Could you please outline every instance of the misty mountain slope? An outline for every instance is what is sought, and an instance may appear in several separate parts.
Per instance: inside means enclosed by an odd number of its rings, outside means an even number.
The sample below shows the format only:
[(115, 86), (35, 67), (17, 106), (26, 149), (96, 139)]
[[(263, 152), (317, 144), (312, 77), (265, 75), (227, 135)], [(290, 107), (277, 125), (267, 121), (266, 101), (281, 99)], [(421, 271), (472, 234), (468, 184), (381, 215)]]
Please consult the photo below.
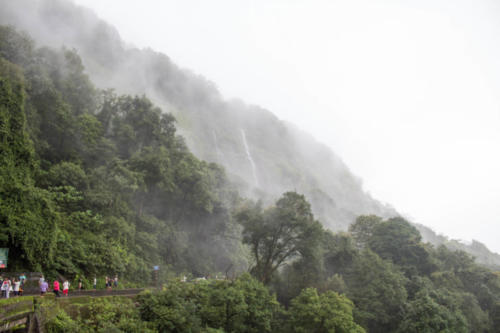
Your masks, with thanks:
[(473, 240), (468, 244), (458, 240), (450, 239), (445, 236), (436, 234), (432, 229), (421, 224), (416, 223), (415, 226), (420, 233), (423, 239), (437, 247), (443, 245), (453, 251), (463, 251), (468, 253), (473, 256), (476, 260), (478, 262), (485, 266), (495, 270), (500, 270), (500, 255), (492, 252), (483, 244), (477, 240)]
[(57, 47), (63, 45), (69, 48), (75, 48), (82, 58), (93, 81), (101, 88), (116, 88), (120, 93), (147, 94), (155, 103), (176, 116), (181, 134), (185, 137), (189, 148), (200, 158), (218, 163), (224, 166), (243, 194), (268, 202), (287, 190), (296, 190), (303, 193), (310, 199), (314, 212), (324, 224), (335, 230), (344, 229), (359, 214), (396, 215), (394, 210), (379, 203), (365, 193), (360, 182), (331, 150), (315, 141), (312, 137), (285, 123), (268, 111), (256, 106), (247, 105), (240, 101), (225, 101), (212, 83), (201, 77), (178, 67), (166, 56), (149, 49), (141, 50), (128, 46), (121, 40), (117, 31), (99, 19), (90, 11), (79, 7), (67, 1), (55, 0), (29, 1), (23, 0), (14, 3), (3, 0), (1, 22), (12, 24), (27, 31), (40, 43)]
[[(91, 11), (64, 0), (20, 0), (16, 1), (0, 0), (1, 9), (0, 20), (1, 24), (11, 24), (30, 33), (40, 44), (58, 47), (63, 46), (76, 49), (93, 81), (98, 87), (116, 89), (119, 93), (134, 94), (145, 94), (165, 111), (174, 114), (177, 120), (179, 132), (184, 137), (190, 149), (197, 157), (223, 165), (231, 179), (243, 195), (269, 202), (287, 190), (295, 190), (305, 194), (311, 203), (314, 214), (323, 224), (334, 230), (346, 229), (356, 216), (363, 214), (374, 214), (385, 217), (397, 215), (395, 210), (377, 201), (363, 191), (361, 182), (331, 150), (294, 126), (282, 121), (265, 109), (236, 100), (224, 100), (213, 83), (190, 71), (180, 68), (165, 55), (150, 49), (138, 49), (122, 41), (117, 30), (101, 20)], [(431, 241), (438, 237), (430, 231), (424, 239)], [(500, 257), (495, 255), (496, 264), (500, 267)]]

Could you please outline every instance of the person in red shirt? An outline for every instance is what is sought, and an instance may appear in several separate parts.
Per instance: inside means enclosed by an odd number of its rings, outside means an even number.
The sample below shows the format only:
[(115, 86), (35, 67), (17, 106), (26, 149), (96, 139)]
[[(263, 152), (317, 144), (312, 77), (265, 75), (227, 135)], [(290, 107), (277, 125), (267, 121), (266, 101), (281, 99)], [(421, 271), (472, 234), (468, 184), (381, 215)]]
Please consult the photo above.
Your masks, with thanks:
[(60, 297), (60, 286), (58, 281), (56, 280), (55, 279), (53, 286), (53, 291), (56, 297)]

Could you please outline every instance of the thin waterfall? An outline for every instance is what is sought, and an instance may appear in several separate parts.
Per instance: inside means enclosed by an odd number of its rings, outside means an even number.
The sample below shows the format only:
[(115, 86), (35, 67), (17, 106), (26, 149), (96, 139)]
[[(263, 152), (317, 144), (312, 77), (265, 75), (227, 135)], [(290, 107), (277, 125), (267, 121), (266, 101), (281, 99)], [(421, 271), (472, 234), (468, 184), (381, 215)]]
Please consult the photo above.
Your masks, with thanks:
[(220, 149), (218, 145), (217, 135), (216, 134), (214, 129), (212, 132), (214, 141), (217, 158), (218, 162), (221, 164), (223, 164), (224, 157), (223, 154)]
[(246, 153), (248, 161), (249, 160), (253, 173), (254, 180), (255, 186), (259, 186), (258, 181), (256, 170), (256, 166), (249, 150), (248, 144), (247, 143), (245, 131), (242, 129), (240, 129), (243, 141), (244, 146)]

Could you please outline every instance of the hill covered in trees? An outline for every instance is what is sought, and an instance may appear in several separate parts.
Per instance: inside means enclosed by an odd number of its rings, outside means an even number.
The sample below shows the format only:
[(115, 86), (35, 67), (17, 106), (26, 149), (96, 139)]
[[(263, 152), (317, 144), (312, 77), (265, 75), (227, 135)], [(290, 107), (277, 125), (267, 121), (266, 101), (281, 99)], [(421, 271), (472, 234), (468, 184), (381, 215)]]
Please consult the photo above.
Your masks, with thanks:
[[(13, 25), (28, 32), (42, 45), (48, 45), (57, 49), (63, 46), (76, 50), (86, 68), (86, 72), (99, 89), (114, 89), (118, 94), (145, 95), (164, 111), (173, 114), (177, 121), (177, 131), (184, 137), (186, 144), (194, 155), (202, 160), (216, 163), (224, 167), (227, 176), (241, 195), (271, 204), (281, 194), (292, 189), (305, 194), (311, 204), (313, 212), (324, 225), (332, 230), (346, 230), (358, 215), (373, 214), (387, 218), (399, 215), (394, 209), (378, 202), (363, 191), (361, 182), (329, 148), (315, 141), (311, 136), (276, 118), (272, 113), (257, 106), (249, 105), (237, 100), (224, 100), (213, 83), (190, 71), (180, 68), (165, 55), (150, 49), (141, 50), (129, 45), (121, 39), (117, 31), (90, 11), (65, 0), (15, 1), (1, 0), (0, 22)], [(476, 241), (469, 245), (437, 235), (429, 228), (418, 225), (424, 239), (436, 245), (444, 245), (472, 253), (481, 263), (493, 268), (500, 268), (500, 255), (491, 252), (482, 244)]]
[(358, 216), (346, 232), (334, 233), (318, 221), (306, 196), (291, 191), (274, 197), (271, 203), (246, 199), (218, 164), (206, 162), (195, 157), (176, 131), (175, 116), (159, 109), (144, 95), (122, 95), (95, 87), (87, 75), (81, 59), (75, 51), (64, 48), (37, 47), (30, 37), (4, 25), (0, 29), (0, 229), (0, 247), (10, 247), (9, 266), (11, 270), (42, 271), (50, 278), (62, 275), (68, 279), (118, 274), (126, 280), (141, 284), (150, 284), (152, 265), (161, 265), (162, 282), (179, 275), (233, 275), (248, 270), (253, 277), (244, 274), (235, 279), (194, 284), (169, 281), (167, 290), (138, 297), (136, 305), (90, 304), (92, 311), (85, 311), (86, 318), (70, 318), (62, 312), (48, 317), (47, 324), (55, 331), (73, 330), (172, 331), (243, 332), (303, 332), (336, 330), (350, 332), (495, 332), (500, 324), (500, 274), (478, 265), (467, 253), (423, 243), (418, 229), (400, 217)]
[(3, 226), (2, 245), (10, 248), (11, 265), (14, 269), (28, 268), (35, 270), (64, 271), (67, 275), (84, 271), (89, 274), (108, 269), (118, 272), (128, 272), (139, 280), (149, 275), (150, 266), (160, 262), (202, 274), (216, 267), (223, 268), (234, 261), (229, 258), (238, 255), (238, 244), (225, 235), (238, 235), (229, 213), (239, 199), (220, 166), (201, 161), (190, 153), (181, 137), (176, 135), (173, 116), (163, 113), (144, 96), (117, 95), (111, 91), (97, 90), (84, 73), (80, 58), (73, 51), (36, 48), (30, 38), (3, 26), (0, 31), (0, 45), (2, 84), (2, 153), (0, 213)]
[(387, 217), (397, 215), (393, 209), (383, 205), (372, 198), (363, 190), (361, 182), (329, 148), (315, 141), (311, 136), (280, 120), (268, 110), (236, 100), (225, 101), (213, 83), (198, 75), (180, 68), (165, 55), (150, 49), (141, 50), (128, 45), (122, 40), (116, 30), (101, 20), (92, 12), (63, 0), (38, 1), (22, 0), (14, 2), (2, 0), (1, 22), (12, 24), (28, 32), (41, 44), (59, 48), (63, 45), (70, 49), (74, 48), (81, 58), (91, 79), (101, 89), (111, 88), (122, 94), (147, 95), (155, 104), (176, 117), (178, 130), (195, 156), (203, 160), (217, 163), (225, 168), (228, 176), (243, 195), (270, 203), (283, 192), (293, 189), (305, 194), (311, 202), (315, 214), (332, 230), (346, 230), (348, 225), (360, 214), (375, 214)]

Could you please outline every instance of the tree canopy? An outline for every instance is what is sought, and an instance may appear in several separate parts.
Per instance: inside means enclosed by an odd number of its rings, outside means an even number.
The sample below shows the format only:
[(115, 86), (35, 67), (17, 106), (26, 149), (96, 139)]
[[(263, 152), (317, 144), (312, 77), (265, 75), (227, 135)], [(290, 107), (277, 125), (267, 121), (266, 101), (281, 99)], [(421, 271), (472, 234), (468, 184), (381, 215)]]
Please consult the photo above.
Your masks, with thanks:
[(237, 215), (237, 219), (243, 226), (243, 242), (249, 245), (255, 262), (251, 271), (258, 279), (266, 284), (270, 282), (274, 272), (288, 260), (292, 260), (296, 257), (305, 255), (307, 251), (318, 243), (322, 230), (320, 223), (315, 221), (311, 212), (309, 203), (305, 199), (305, 197), (294, 192), (287, 192), (276, 202), (276, 206), (263, 211), (259, 205), (242, 209)]

